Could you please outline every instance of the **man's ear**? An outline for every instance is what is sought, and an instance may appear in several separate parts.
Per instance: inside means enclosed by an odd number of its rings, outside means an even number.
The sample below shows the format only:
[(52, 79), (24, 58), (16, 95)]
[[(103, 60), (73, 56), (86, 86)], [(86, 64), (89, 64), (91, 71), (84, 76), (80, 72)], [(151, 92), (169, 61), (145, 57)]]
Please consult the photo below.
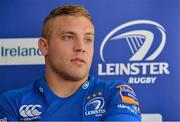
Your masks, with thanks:
[(38, 46), (43, 55), (46, 56), (48, 53), (48, 43), (47, 39), (41, 37), (38, 42)]

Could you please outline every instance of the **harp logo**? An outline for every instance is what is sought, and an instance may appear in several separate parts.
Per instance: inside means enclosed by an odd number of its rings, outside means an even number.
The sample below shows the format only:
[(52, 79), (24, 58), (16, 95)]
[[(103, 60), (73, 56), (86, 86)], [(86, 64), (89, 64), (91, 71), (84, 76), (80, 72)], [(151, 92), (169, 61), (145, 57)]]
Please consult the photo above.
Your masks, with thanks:
[(139, 61), (143, 60), (145, 56), (149, 50), (154, 40), (154, 35), (151, 31), (147, 30), (136, 30), (128, 32), (126, 32), (116, 36), (113, 36), (115, 33), (127, 27), (137, 25), (149, 24), (154, 26), (160, 31), (162, 35), (162, 39), (160, 44), (158, 48), (157, 48), (155, 52), (145, 59), (146, 60), (153, 60), (160, 54), (163, 49), (165, 45), (166, 40), (166, 36), (164, 27), (163, 27), (159, 24), (153, 21), (147, 20), (139, 20), (135, 21), (129, 22), (119, 26), (110, 32), (105, 38), (102, 42), (100, 49), (100, 55), (103, 62), (105, 62), (105, 60), (103, 56), (103, 51), (104, 47), (107, 42), (108, 41), (113, 40), (117, 40), (124, 39), (126, 40), (133, 55), (129, 60), (132, 61)]
[[(157, 77), (148, 77), (151, 75), (160, 75), (169, 74), (169, 64), (166, 62), (152, 62), (160, 55), (164, 48), (166, 43), (166, 31), (164, 27), (158, 23), (154, 21), (148, 20), (136, 20), (134, 21), (128, 22), (121, 25), (120, 25), (108, 33), (105, 37), (100, 46), (100, 56), (103, 63), (104, 64), (98, 64), (98, 75), (128, 75), (129, 77), (129, 83), (154, 83)], [(128, 51), (129, 49), (132, 54), (129, 58), (129, 62), (125, 63), (111, 63), (107, 62), (104, 56), (105, 55), (104, 51), (105, 45), (106, 45), (112, 42), (110, 41), (126, 41), (128, 46), (127, 47)], [(157, 41), (157, 33), (159, 33), (160, 37), (158, 45), (153, 51), (150, 51), (156, 38)], [(145, 29), (146, 26), (150, 26), (156, 29), (156, 31), (155, 32), (151, 30)], [(143, 75), (143, 77), (130, 77), (133, 75)], [(129, 30), (127, 29), (132, 28)]]

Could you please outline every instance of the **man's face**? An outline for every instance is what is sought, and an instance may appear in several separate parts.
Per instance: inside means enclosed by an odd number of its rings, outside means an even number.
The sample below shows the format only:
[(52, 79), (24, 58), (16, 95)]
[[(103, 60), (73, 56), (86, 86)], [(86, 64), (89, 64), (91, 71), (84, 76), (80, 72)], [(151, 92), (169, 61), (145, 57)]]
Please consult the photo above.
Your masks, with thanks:
[(59, 16), (52, 20), (52, 27), (51, 36), (49, 40), (47, 40), (47, 47), (46, 64), (46, 68), (50, 68), (50, 72), (51, 71), (65, 80), (70, 80), (77, 81), (85, 79), (88, 77), (89, 72), (92, 61), (93, 54), (94, 48), (94, 28), (91, 22), (86, 18), (82, 16)]

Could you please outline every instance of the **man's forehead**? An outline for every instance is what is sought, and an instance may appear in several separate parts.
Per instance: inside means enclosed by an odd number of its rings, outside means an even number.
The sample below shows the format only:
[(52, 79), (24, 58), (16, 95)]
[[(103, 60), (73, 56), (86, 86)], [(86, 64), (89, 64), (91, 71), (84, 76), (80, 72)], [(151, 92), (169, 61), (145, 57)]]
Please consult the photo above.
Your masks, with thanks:
[(53, 21), (52, 19), (52, 26), (53, 28), (61, 33), (68, 33), (66, 32), (73, 33), (82, 33), (88, 35), (94, 35), (94, 27), (91, 21), (85, 17), (81, 16), (75, 17), (77, 16), (71, 16), (67, 15), (69, 16), (60, 16), (56, 18), (55, 17)]

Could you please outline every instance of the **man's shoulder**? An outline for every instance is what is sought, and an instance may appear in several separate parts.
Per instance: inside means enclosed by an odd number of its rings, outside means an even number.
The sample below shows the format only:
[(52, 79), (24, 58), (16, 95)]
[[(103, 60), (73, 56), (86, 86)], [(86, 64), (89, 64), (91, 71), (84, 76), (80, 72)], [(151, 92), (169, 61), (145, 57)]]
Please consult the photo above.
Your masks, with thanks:
[[(94, 78), (94, 84), (88, 97), (91, 101), (91, 102), (96, 100), (99, 101), (99, 105), (100, 103), (104, 103), (102, 105), (106, 106), (106, 112), (105, 117), (106, 115), (106, 120), (120, 120), (133, 121), (131, 120), (137, 121), (141, 120), (141, 118), (139, 106), (138, 99), (134, 91), (128, 84), (128, 82), (121, 80), (103, 80)], [(121, 118), (122, 117), (124, 118)]]
[(5, 92), (0, 95), (0, 116), (1, 114), (6, 116), (6, 117), (10, 115), (11, 117), (15, 117), (16, 116), (18, 112), (14, 110), (18, 110), (19, 108), (19, 106), (22, 101), (22, 100), (27, 101), (28, 99), (27, 100), (28, 96), (32, 95), (31, 96), (33, 99), (32, 90), (33, 92), (32, 88), (33, 90), (33, 86), (32, 84), (27, 86), (26, 87), (13, 90), (10, 90)]
[(90, 91), (88, 92), (96, 92), (94, 93), (98, 92), (96, 93), (100, 92), (104, 93), (105, 96), (113, 92), (118, 92), (119, 90), (119, 86), (129, 86), (127, 82), (122, 80), (105, 80), (95, 77), (91, 78), (91, 82), (90, 80), (91, 84)]
[[(94, 77), (93, 80), (93, 84), (92, 84), (90, 89), (89, 92), (92, 93), (90, 92), (97, 93), (102, 92), (104, 97), (108, 99), (112, 99), (112, 97), (116, 97), (121, 101), (124, 99), (122, 98), (130, 97), (125, 95), (131, 95), (132, 98), (136, 100), (134, 101), (138, 101), (135, 93), (133, 89), (128, 83), (128, 82), (121, 80), (104, 80), (97, 78)], [(122, 94), (121, 95), (121, 96), (118, 95)], [(122, 96), (124, 95), (125, 97)]]
[(30, 92), (33, 92), (33, 84), (32, 84), (25, 86), (26, 87), (11, 90), (4, 92), (0, 94), (0, 101), (2, 102), (5, 101), (3, 102), (11, 101), (15, 101), (16, 99), (20, 99), (24, 96), (32, 93)]
[(127, 85), (129, 84), (125, 81), (121, 80), (106, 80), (95, 77), (93, 77), (92, 80), (94, 83), (93, 85), (96, 87), (112, 88), (113, 88), (120, 85)]

